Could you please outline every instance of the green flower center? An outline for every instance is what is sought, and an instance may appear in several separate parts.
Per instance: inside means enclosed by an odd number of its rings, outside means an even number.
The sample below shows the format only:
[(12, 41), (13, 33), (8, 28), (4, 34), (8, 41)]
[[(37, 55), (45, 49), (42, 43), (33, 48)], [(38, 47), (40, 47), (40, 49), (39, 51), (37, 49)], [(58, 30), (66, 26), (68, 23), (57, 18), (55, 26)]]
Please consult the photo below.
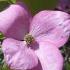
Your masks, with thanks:
[(24, 42), (25, 40), (28, 45), (33, 43), (34, 41), (34, 39), (32, 35), (26, 34), (28, 35), (25, 35), (24, 40)]

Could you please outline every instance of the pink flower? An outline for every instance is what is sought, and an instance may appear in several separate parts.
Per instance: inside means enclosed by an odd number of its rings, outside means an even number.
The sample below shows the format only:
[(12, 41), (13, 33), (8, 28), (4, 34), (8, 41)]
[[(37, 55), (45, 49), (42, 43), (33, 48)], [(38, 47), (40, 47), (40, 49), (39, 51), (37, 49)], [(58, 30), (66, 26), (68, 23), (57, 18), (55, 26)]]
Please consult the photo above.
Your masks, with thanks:
[[(10, 68), (10, 69), (17, 70), (62, 70), (63, 64), (63, 58), (61, 54), (59, 49), (58, 48), (65, 44), (69, 36), (69, 31), (70, 33), (69, 28), (70, 28), (69, 21), (70, 23), (69, 16), (67, 13), (66, 13), (59, 11), (46, 11), (48, 10), (42, 11), (40, 12), (33, 17), (32, 21), (31, 21), (31, 17), (29, 15), (26, 10), (19, 5), (11, 5), (9, 8), (2, 12), (1, 13), (0, 20), (1, 22), (0, 27), (0, 31), (7, 37), (11, 37), (6, 39), (5, 39), (2, 44), (3, 54), (4, 52), (4, 57), (6, 62)], [(31, 22), (31, 23), (29, 26), (29, 22)], [(22, 41), (17, 41), (19, 40), (24, 40)], [(18, 40), (15, 40), (16, 39)]]

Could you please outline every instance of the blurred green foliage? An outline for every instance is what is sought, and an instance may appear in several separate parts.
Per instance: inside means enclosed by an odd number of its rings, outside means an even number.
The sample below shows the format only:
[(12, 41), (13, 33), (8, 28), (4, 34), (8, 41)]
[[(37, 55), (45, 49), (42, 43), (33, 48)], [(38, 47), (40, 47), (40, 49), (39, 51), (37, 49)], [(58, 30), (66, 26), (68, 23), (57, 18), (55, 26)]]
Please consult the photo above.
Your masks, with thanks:
[(34, 14), (42, 10), (49, 9), (54, 9), (54, 8), (57, 4), (57, 0), (24, 0), (24, 1), (28, 6), (31, 10), (33, 14)]
[(6, 1), (0, 1), (0, 11), (1, 11), (8, 7), (9, 5), (10, 4)]
[[(36, 14), (38, 12), (42, 10), (44, 10), (48, 9), (49, 10), (50, 9), (51, 10), (55, 8), (58, 2), (58, 0), (24, 0), (24, 2), (28, 7), (31, 11), (33, 13), (31, 14)], [(69, 45), (70, 41), (68, 41), (68, 43), (63, 46), (65, 47), (61, 48), (61, 51), (64, 58), (64, 66), (63, 70), (70, 70), (70, 43)], [(4, 56), (2, 51), (1, 46), (2, 41), (4, 38), (3, 34), (0, 33), (0, 70), (8, 70), (8, 68), (6, 64), (4, 62)], [(7, 8), (11, 3), (15, 3), (17, 1), (15, 0), (0, 0), (0, 11), (1, 11)]]
[(67, 62), (65, 65), (65, 70), (70, 70), (70, 64)]

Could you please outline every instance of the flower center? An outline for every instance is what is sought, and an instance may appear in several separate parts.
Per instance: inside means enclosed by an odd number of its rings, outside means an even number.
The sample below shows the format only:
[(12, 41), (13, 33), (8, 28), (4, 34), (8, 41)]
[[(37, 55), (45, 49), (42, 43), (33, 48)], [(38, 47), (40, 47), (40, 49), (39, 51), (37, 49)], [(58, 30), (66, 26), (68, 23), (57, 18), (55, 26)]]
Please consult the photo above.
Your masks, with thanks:
[(25, 35), (24, 40), (24, 42), (25, 40), (28, 45), (34, 42), (34, 39), (32, 35), (26, 34), (28, 35)]

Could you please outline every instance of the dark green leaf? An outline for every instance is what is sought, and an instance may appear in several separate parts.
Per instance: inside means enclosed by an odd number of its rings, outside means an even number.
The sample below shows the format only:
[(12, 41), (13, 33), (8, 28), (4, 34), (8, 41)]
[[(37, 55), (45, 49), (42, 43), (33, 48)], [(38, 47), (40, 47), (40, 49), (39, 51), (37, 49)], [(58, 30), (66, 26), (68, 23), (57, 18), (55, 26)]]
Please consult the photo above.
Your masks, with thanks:
[(1, 47), (0, 50), (0, 65), (3, 64), (4, 57)]
[(6, 0), (0, 0), (1, 1), (8, 1)]
[(67, 61), (65, 65), (65, 70), (70, 70), (70, 65)]
[(9, 6), (9, 3), (6, 1), (0, 1), (0, 11), (1, 11), (5, 9)]
[(34, 14), (42, 10), (53, 9), (54, 9), (57, 4), (57, 0), (24, 0), (24, 1), (32, 11), (33, 15)]

